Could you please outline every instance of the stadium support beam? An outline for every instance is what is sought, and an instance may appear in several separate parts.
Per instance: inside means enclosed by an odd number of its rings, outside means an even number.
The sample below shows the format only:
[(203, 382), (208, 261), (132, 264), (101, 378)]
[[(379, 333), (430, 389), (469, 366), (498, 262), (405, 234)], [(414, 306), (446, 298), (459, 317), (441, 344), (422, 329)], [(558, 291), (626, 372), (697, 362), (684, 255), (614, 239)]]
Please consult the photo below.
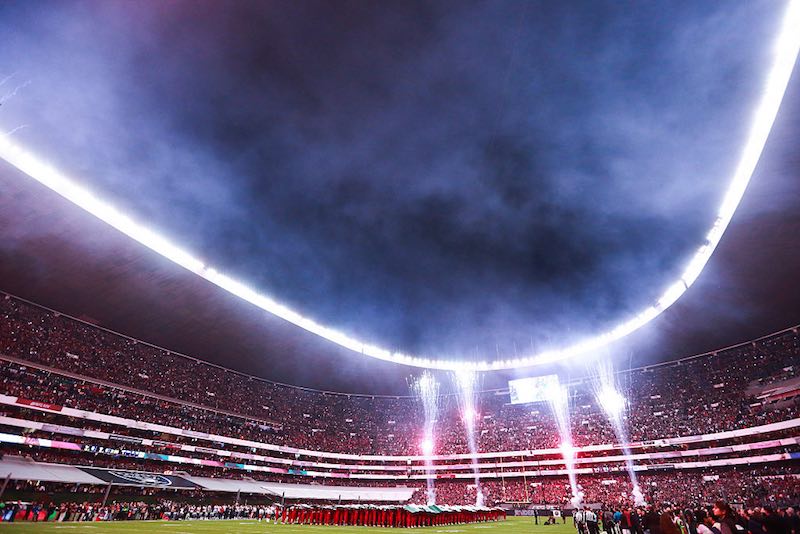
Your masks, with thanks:
[(104, 493), (103, 502), (102, 500), (101, 508), (106, 506), (107, 501), (109, 497), (112, 488), (112, 484), (113, 483), (109, 482)]
[(0, 487), (0, 499), (2, 499), (9, 482), (13, 473), (9, 472), (2, 485), (2, 487)]

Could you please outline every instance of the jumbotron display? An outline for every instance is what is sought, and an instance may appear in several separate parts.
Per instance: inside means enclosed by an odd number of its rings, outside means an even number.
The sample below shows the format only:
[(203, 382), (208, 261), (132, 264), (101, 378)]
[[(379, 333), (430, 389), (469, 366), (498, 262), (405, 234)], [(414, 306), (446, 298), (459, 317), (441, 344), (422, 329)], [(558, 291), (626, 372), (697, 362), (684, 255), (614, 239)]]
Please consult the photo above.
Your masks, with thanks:
[(511, 404), (522, 404), (540, 402), (547, 402), (552, 396), (554, 390), (558, 389), (559, 385), (558, 375), (546, 375), (513, 380), (508, 383)]

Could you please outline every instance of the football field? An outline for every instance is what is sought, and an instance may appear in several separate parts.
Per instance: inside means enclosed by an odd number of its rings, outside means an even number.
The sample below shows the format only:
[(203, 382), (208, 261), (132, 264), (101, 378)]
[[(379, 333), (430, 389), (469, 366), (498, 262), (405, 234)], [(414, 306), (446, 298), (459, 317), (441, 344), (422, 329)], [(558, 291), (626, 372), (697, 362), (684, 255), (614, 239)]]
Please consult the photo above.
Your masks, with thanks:
[(427, 527), (414, 529), (391, 529), (374, 527), (287, 525), (279, 525), (249, 520), (195, 521), (134, 521), (78, 523), (0, 523), (0, 534), (9, 533), (65, 533), (69, 532), (104, 533), (150, 533), (173, 534), (203, 533), (214, 534), (255, 533), (280, 534), (373, 534), (392, 532), (399, 534), (405, 532), (424, 532), (432, 534), (571, 534), (575, 532), (570, 519), (565, 523), (551, 526), (535, 525), (531, 517), (509, 517), (505, 522)]

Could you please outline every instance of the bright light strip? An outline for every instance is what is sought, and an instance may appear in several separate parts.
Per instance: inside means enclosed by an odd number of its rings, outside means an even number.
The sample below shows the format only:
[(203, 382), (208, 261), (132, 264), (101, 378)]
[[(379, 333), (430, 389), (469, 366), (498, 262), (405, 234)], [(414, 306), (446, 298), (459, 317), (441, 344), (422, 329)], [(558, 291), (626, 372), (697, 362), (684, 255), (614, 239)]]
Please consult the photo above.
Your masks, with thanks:
[(773, 61), (760, 99), (753, 115), (751, 127), (737, 166), (714, 223), (703, 244), (688, 263), (679, 280), (673, 283), (654, 304), (611, 330), (562, 349), (551, 350), (514, 359), (478, 362), (453, 359), (431, 359), (390, 350), (366, 343), (334, 329), (320, 324), (238, 281), (218, 272), (164, 236), (134, 220), (39, 158), (13, 142), (9, 136), (0, 136), (0, 157), (32, 178), (152, 250), (225, 290), (280, 318), (343, 347), (370, 357), (395, 363), (431, 369), (485, 371), (527, 367), (560, 361), (596, 350), (624, 337), (650, 322), (677, 301), (697, 279), (720, 241), (736, 210), (757, 164), (775, 120), (800, 50), (800, 0), (789, 0), (773, 50)]

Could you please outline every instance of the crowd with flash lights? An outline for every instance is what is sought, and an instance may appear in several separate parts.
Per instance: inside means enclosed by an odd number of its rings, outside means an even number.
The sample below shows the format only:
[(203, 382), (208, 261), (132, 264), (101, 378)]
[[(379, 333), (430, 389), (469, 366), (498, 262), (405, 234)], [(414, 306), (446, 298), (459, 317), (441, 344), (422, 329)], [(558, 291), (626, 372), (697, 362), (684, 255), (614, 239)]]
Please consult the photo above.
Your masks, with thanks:
[(511, 381), (507, 390), (482, 390), (479, 376), (466, 370), (443, 376), (424, 371), (411, 385), (410, 395), (389, 397), (337, 394), (287, 386), (237, 373), (122, 336), (7, 295), (0, 299), (0, 366), (2, 370), (0, 436), (4, 455), (0, 465), (9, 476), (2, 488), (5, 520), (97, 520), (192, 517), (212, 505), (228, 511), (207, 517), (271, 517), (279, 523), (337, 524), (352, 521), (387, 526), (414, 526), (472, 522), (479, 514), (534, 515), (544, 521), (585, 512), (601, 517), (607, 512), (623, 514), (604, 524), (624, 530), (636, 530), (635, 520), (656, 532), (657, 514), (676, 513), (686, 525), (718, 524), (708, 507), (729, 505), (732, 525), (776, 514), (788, 525), (800, 496), (799, 377), (800, 335), (795, 327), (739, 346), (643, 368), (616, 370), (605, 362), (581, 380), (565, 382), (550, 374)]
[[(342, 318), (343, 329), (318, 317), (296, 294), (312, 292), (306, 288), (287, 289), (285, 302), (260, 282), (251, 285), (175, 239), (100, 195), (84, 180), (74, 179), (58, 156), (48, 160), (18, 136), (23, 124), (0, 136), (2, 169), (67, 206), (172, 273), (154, 283), (134, 265), (125, 275), (153, 291), (139, 302), (163, 302), (179, 276), (199, 292), (184, 302), (223, 302), (240, 332), (253, 324), (234, 318), (257, 313), (275, 349), (249, 368), (229, 356), (237, 351), (225, 346), (213, 364), (175, 341), (175, 331), (150, 338), (130, 326), (137, 309), (103, 327), (84, 310), (77, 311), (0, 286), (0, 524), (0, 530), (48, 532), (61, 528), (146, 531), (175, 526), (174, 532), (279, 532), (426, 528), (440, 534), (490, 529), (509, 534), (800, 534), (800, 326), (796, 317), (736, 339), (703, 354), (664, 352), (656, 362), (638, 353), (627, 360), (611, 351), (663, 314), (677, 303), (701, 276), (732, 221), (771, 134), (800, 55), (800, 0), (788, 0), (775, 25), (774, 43), (764, 55), (763, 80), (751, 94), (754, 107), (742, 129), (742, 149), (731, 152), (720, 200), (692, 237), (673, 230), (687, 250), (657, 284), (640, 277), (640, 261), (628, 259), (641, 286), (653, 291), (634, 306), (594, 289), (607, 285), (591, 269), (578, 275), (593, 281), (591, 296), (604, 316), (596, 332), (575, 320), (545, 342), (530, 335), (530, 352), (517, 352), (516, 332), (509, 336), (513, 357), (498, 340), (517, 320), (484, 312), (460, 332), (462, 336), (490, 324), (494, 353), (476, 347), (473, 359), (457, 348), (424, 353), (438, 344), (408, 325), (383, 317), (410, 338), (407, 353), (398, 340), (383, 342), (362, 319)], [(384, 368), (402, 369), (398, 394), (370, 394), (314, 389), (329, 377), (302, 375), (305, 352), (311, 362), (343, 357), (368, 380)], [(178, 321), (220, 325), (229, 318), (210, 303), (205, 319), (191, 309)], [(314, 382), (279, 383), (282, 375), (258, 372), (281, 365)], [(126, 260), (98, 253), (98, 263), (111, 272)], [(337, 287), (334, 309), (357, 308)], [(358, 261), (343, 251), (349, 277), (371, 286), (349, 271)], [(411, 306), (396, 313), (429, 321), (432, 314), (410, 312)], [(480, 149), (490, 153), (502, 133), (499, 129)], [(303, 254), (323, 258), (310, 237)], [(0, 99), (1, 106), (25, 88), (26, 81)], [(289, 84), (305, 85), (305, 64)], [(491, 302), (500, 302), (504, 291), (490, 287)], [(226, 244), (226, 248), (259, 248), (260, 243)], [(226, 205), (224, 213), (258, 211)], [(327, 137), (304, 124), (303, 135)], [(463, 318), (442, 305), (441, 317)], [(364, 305), (380, 316), (382, 302)], [(207, 334), (226, 344), (234, 337), (216, 334)], [(550, 316), (557, 307), (535, 303)], [(418, 298), (395, 291), (414, 305)], [(645, 239), (657, 241), (643, 223)], [(118, 305), (109, 298), (98, 310)], [(55, 232), (42, 241), (59, 243)], [(513, 71), (516, 43), (507, 71)], [(380, 287), (380, 298), (394, 291)], [(461, 290), (441, 289), (452, 297)]]

